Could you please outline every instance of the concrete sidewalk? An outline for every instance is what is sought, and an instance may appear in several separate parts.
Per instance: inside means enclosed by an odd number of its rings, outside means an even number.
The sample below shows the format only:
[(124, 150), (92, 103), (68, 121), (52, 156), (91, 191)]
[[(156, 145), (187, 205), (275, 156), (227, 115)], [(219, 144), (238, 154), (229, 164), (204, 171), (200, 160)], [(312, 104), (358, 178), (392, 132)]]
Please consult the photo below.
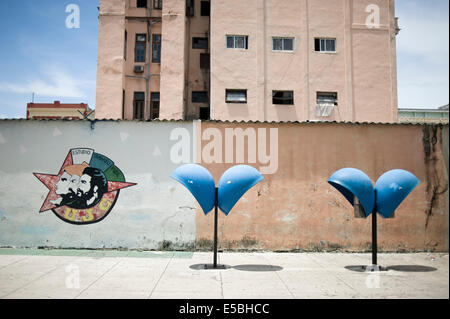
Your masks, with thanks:
[(449, 254), (378, 254), (379, 265), (389, 267), (388, 271), (372, 273), (356, 271), (354, 266), (371, 264), (371, 254), (327, 253), (275, 253), (271, 252), (231, 253), (219, 253), (219, 263), (227, 265), (228, 269), (216, 270), (200, 270), (196, 265), (212, 262), (213, 253), (195, 252), (157, 252), (77, 250), (0, 249), (0, 298), (140, 298), (159, 298), (170, 299), (187, 298), (218, 299), (247, 298), (254, 299), (337, 298), (449, 298)]

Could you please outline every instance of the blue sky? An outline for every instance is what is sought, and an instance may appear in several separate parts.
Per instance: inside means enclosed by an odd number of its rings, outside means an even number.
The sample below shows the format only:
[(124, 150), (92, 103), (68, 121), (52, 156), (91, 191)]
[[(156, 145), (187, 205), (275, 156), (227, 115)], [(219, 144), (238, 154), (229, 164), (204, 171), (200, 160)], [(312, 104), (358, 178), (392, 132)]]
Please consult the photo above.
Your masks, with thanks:
[[(95, 107), (95, 91), (97, 56), (98, 10), (99, 0), (21, 0), (9, 1), (1, 0), (0, 5), (0, 117), (26, 117), (26, 103), (31, 102), (33, 90), (35, 94), (35, 102), (52, 102), (59, 99), (62, 103), (88, 103), (91, 108)], [(398, 90), (399, 108), (436, 108), (449, 102), (449, 0), (396, 0), (396, 14), (399, 18), (399, 24), (402, 30), (397, 37)], [(80, 7), (80, 29), (68, 29), (65, 24), (66, 18), (70, 14), (65, 12), (66, 6), (72, 3)]]

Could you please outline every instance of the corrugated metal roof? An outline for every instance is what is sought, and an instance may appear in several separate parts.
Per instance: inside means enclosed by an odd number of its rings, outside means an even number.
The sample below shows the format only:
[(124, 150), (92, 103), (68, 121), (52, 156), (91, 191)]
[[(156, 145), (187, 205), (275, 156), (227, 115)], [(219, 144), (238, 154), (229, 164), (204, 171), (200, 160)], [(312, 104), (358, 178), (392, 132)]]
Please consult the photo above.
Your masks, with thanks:
[[(448, 123), (433, 123), (416, 121), (418, 122), (362, 122), (340, 121), (265, 121), (255, 121), (251, 120), (247, 121), (243, 120), (238, 121), (236, 120), (231, 121), (227, 120), (202, 120), (201, 123), (219, 123), (242, 124), (327, 124), (350, 125), (387, 125), (393, 126), (400, 125), (402, 126), (429, 125), (448, 126)], [(28, 121), (31, 122), (48, 122), (57, 121), (76, 122), (80, 121), (93, 122), (138, 122), (136, 123), (145, 122), (154, 122), (158, 123), (169, 122), (192, 122), (192, 120), (172, 119), (143, 120), (104, 119), (87, 120), (83, 119), (37, 119), (15, 118), (0, 119), (0, 122)]]

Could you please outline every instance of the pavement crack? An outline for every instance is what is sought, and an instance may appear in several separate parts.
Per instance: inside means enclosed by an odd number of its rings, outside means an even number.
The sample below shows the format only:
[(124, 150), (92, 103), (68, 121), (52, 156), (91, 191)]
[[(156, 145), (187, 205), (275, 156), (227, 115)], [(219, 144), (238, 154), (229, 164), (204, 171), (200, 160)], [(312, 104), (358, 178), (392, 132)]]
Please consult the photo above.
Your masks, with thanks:
[[(295, 296), (288, 287), (287, 285), (278, 273), (278, 271), (275, 271), (275, 273), (286, 289), (294, 300), (295, 299), (297, 298)], [(274, 266), (270, 260), (264, 256), (262, 257), (269, 261), (269, 265), (273, 267), (274, 267)]]
[(1, 267), (0, 266), (0, 270), (7, 267), (22, 261), (30, 257), (31, 256), (27, 256), (25, 257), (20, 259), (8, 264)]
[(223, 287), (223, 283), (222, 274), (223, 273), (219, 272), (220, 281), (221, 291), (221, 296), (223, 300), (224, 298)]
[(172, 260), (174, 255), (172, 255), (165, 267), (157, 281), (155, 285), (150, 293), (150, 294), (147, 299), (150, 299), (156, 289), (156, 288), (158, 285), (162, 277), (166, 271), (169, 265)]
[(357, 289), (350, 285), (339, 277), (339, 275), (335, 274), (326, 267), (324, 266), (315, 259), (314, 256), (307, 256), (311, 259), (318, 265), (322, 268), (326, 270), (328, 273), (332, 274), (332, 275), (346, 286), (352, 290), (352, 291), (356, 293), (360, 293)]
[(84, 289), (77, 295), (74, 298), (74, 299), (78, 298), (81, 294), (87, 290), (94, 284), (100, 280), (102, 278), (115, 267), (123, 260), (120, 260), (114, 264), (108, 269), (99, 277)]
[(25, 287), (32, 284), (32, 283), (37, 281), (43, 277), (56, 270), (57, 268), (58, 270), (59, 265), (53, 268), (49, 271), (36, 278), (30, 282), (27, 283), (21, 286), (6, 294), (0, 297), (0, 299), (4, 298)]

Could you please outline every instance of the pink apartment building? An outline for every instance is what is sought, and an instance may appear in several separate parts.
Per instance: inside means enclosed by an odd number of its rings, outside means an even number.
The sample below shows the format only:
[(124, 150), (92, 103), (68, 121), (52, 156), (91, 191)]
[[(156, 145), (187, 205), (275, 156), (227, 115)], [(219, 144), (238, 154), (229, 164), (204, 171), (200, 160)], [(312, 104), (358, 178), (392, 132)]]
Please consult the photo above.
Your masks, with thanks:
[(398, 29), (393, 0), (228, 0), (224, 1), (206, 0), (100, 0), (96, 110), (96, 118), (125, 119), (201, 119), (259, 121), (358, 121), (397, 122), (396, 36)]

